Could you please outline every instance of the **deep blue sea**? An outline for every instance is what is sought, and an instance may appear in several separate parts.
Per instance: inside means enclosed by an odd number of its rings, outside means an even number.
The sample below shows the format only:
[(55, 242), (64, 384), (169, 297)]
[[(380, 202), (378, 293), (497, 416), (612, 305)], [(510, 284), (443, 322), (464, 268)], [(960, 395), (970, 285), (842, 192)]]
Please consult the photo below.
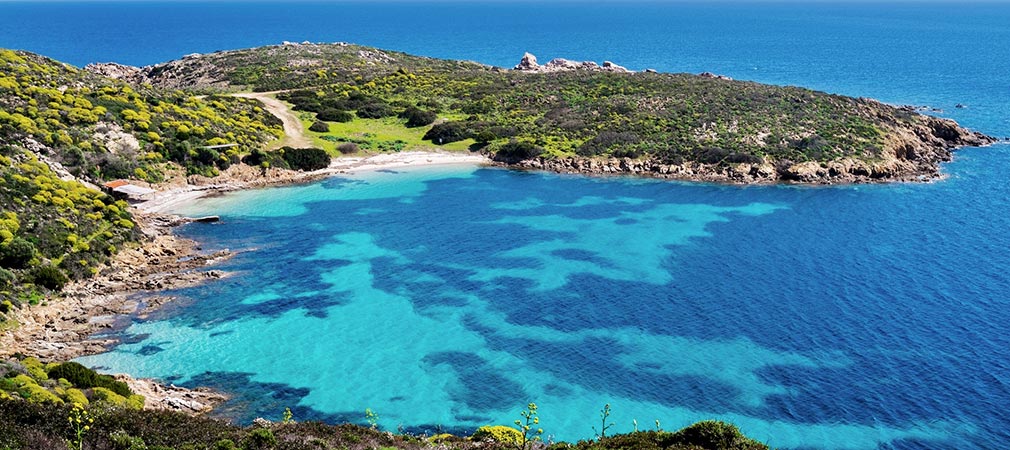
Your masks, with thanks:
[[(276, 419), (290, 406), (296, 419), (365, 422), (364, 408), (375, 410), (384, 429), (467, 431), (484, 424), (510, 424), (528, 401), (538, 402), (545, 435), (567, 440), (593, 437), (599, 409), (610, 402), (617, 433), (660, 426), (668, 431), (708, 417), (733, 421), (746, 433), (779, 448), (1010, 449), (1010, 146), (963, 150), (943, 169), (949, 178), (934, 183), (839, 187), (742, 187), (515, 172), (462, 166), (363, 173), (307, 185), (236, 193), (189, 205), (181, 214), (221, 214), (221, 225), (190, 225), (181, 230), (205, 246), (243, 251), (217, 269), (236, 272), (230, 278), (177, 292), (181, 300), (120, 332), (125, 344), (84, 363), (188, 385), (210, 385), (236, 395), (218, 414), (244, 422), (258, 416)], [(542, 58), (610, 60), (630, 68), (682, 72), (710, 71), (739, 78), (940, 108), (939, 114), (993, 135), (1010, 137), (1010, 5), (997, 3), (661, 3), (417, 2), (345, 3), (0, 3), (0, 47), (29, 49), (78, 65), (100, 60), (145, 65), (194, 53), (291, 41), (346, 41), (424, 55), (512, 66), (526, 50)]]

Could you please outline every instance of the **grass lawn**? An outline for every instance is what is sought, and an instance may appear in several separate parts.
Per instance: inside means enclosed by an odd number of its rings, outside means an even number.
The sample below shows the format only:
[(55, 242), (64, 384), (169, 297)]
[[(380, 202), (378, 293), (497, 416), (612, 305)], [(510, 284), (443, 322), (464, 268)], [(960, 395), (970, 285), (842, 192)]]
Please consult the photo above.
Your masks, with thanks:
[[(363, 119), (356, 117), (348, 123), (327, 122), (331, 130), (327, 133), (310, 132), (309, 128), (315, 121), (315, 113), (301, 111), (296, 113), (301, 121), (306, 134), (313, 140), (314, 145), (334, 155), (340, 155), (336, 148), (340, 144), (346, 142), (354, 142), (366, 153), (391, 152), (417, 150), (440, 150), (462, 152), (469, 152), (469, 147), (476, 142), (472, 139), (441, 145), (436, 145), (429, 141), (421, 140), (425, 133), (429, 130), (430, 126), (411, 128), (405, 127), (404, 120), (394, 117), (378, 119)], [(456, 120), (458, 117), (443, 117)]]

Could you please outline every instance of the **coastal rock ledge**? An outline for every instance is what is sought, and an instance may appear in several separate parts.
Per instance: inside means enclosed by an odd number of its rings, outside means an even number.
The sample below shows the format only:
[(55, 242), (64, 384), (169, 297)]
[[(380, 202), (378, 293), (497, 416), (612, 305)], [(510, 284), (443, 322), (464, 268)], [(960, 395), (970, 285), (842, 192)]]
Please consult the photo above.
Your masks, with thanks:
[(581, 70), (603, 72), (626, 73), (633, 73), (625, 67), (613, 63), (609, 61), (604, 61), (601, 65), (591, 61), (575, 61), (562, 58), (556, 58), (543, 65), (538, 64), (536, 56), (528, 52), (526, 52), (519, 63), (512, 70), (523, 72), (534, 72), (543, 73), (560, 72)]
[(824, 162), (795, 162), (787, 160), (772, 161), (767, 159), (756, 163), (724, 164), (707, 164), (695, 161), (672, 162), (653, 158), (595, 158), (575, 156), (561, 157), (540, 156), (526, 159), (511, 159), (497, 155), (490, 155), (493, 161), (503, 166), (516, 169), (599, 175), (634, 175), (678, 180), (746, 184), (794, 183), (799, 184), (841, 184), (893, 182), (897, 181), (920, 182), (942, 178), (940, 163), (952, 161), (954, 150), (968, 146), (985, 146), (997, 142), (995, 138), (963, 128), (952, 120), (925, 116), (924, 123), (911, 128), (895, 130), (889, 150), (876, 160), (845, 158)]

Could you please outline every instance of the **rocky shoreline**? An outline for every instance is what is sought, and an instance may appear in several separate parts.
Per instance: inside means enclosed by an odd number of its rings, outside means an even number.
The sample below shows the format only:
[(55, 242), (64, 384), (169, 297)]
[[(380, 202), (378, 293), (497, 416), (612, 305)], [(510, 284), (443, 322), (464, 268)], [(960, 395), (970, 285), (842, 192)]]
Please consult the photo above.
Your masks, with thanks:
[(959, 127), (954, 121), (929, 116), (923, 124), (911, 131), (897, 136), (894, 153), (887, 153), (877, 160), (871, 161), (854, 158), (846, 158), (828, 162), (763, 161), (754, 163), (722, 164), (708, 164), (695, 161), (671, 162), (647, 158), (596, 158), (575, 156), (559, 157), (540, 156), (528, 159), (515, 160), (489, 155), (497, 165), (513, 169), (549, 171), (559, 173), (598, 175), (631, 175), (675, 180), (741, 184), (767, 184), (784, 183), (820, 185), (931, 181), (942, 178), (941, 163), (952, 161), (955, 150), (968, 146), (980, 147), (999, 142), (995, 138)]
[[(19, 309), (14, 318), (20, 326), (0, 334), (0, 356), (8, 357), (17, 354), (34, 356), (44, 361), (63, 361), (104, 351), (117, 342), (112, 339), (94, 337), (95, 333), (113, 328), (118, 318), (132, 315), (143, 316), (172, 300), (170, 296), (152, 295), (138, 301), (133, 294), (190, 286), (211, 278), (224, 276), (220, 271), (204, 271), (209, 266), (232, 255), (227, 251), (204, 254), (197, 242), (172, 235), (172, 228), (186, 221), (172, 216), (134, 212), (134, 216), (144, 235), (143, 240), (135, 247), (123, 249), (97, 277), (69, 284), (64, 290), (63, 297), (38, 306)], [(191, 390), (170, 385), (166, 386), (152, 379), (134, 379), (124, 375), (116, 375), (136, 392), (147, 397), (145, 407), (149, 409), (170, 409), (196, 414), (207, 412), (228, 397), (208, 390)]]
[[(18, 309), (13, 317), (18, 327), (0, 332), (0, 357), (19, 355), (34, 356), (43, 361), (64, 361), (105, 351), (116, 344), (117, 340), (94, 336), (112, 329), (125, 317), (142, 317), (174, 300), (172, 296), (159, 294), (159, 291), (188, 287), (210, 280), (226, 277), (227, 273), (212, 269), (213, 265), (234, 256), (229, 250), (207, 253), (194, 241), (176, 236), (173, 229), (193, 220), (162, 212), (203, 196), (244, 189), (308, 182), (337, 174), (366, 170), (422, 165), (467, 163), (472, 164), (488, 162), (484, 157), (436, 152), (404, 152), (399, 154), (336, 159), (329, 168), (313, 172), (300, 172), (274, 168), (266, 170), (237, 164), (216, 178), (193, 176), (176, 178), (158, 186), (153, 199), (134, 205), (132, 212), (143, 237), (136, 245), (122, 249), (96, 277), (71, 283), (64, 288), (61, 298), (51, 299), (41, 305)], [(149, 379), (136, 379), (124, 374), (116, 374), (117, 378), (127, 383), (133, 391), (146, 397), (145, 409), (181, 411), (192, 415), (206, 413), (229, 397), (205, 388), (187, 389)], [(147, 294), (140, 301), (137, 294)]]

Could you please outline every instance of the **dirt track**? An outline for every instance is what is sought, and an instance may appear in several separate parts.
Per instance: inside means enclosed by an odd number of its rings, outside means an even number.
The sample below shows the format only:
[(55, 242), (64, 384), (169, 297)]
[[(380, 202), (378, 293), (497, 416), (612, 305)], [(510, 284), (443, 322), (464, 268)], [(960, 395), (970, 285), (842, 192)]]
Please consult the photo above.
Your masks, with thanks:
[(264, 92), (262, 93), (247, 93), (233, 94), (237, 97), (256, 99), (262, 102), (268, 111), (282, 121), (285, 137), (277, 147), (286, 146), (297, 148), (303, 148), (312, 147), (312, 140), (304, 134), (304, 130), (298, 117), (282, 102), (272, 97), (273, 92)]

